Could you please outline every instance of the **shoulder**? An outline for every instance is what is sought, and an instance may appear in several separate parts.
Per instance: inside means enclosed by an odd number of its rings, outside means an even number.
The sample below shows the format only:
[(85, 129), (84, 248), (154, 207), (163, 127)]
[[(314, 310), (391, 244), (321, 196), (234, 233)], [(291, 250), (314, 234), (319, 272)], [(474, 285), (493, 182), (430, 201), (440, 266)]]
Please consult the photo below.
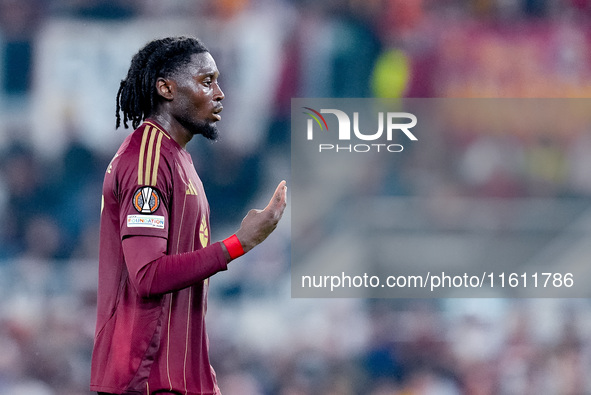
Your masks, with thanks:
[(171, 172), (174, 167), (174, 150), (171, 149), (170, 137), (160, 128), (155, 125), (145, 122), (127, 137), (117, 153), (113, 165), (116, 169), (117, 176), (119, 183), (125, 185), (148, 186), (158, 186), (163, 187), (162, 183), (166, 183), (170, 182)]
[(159, 176), (163, 175), (165, 176), (174, 160), (170, 142), (170, 137), (160, 128), (153, 124), (146, 122), (141, 129), (135, 131), (135, 145), (136, 149), (135, 156), (137, 159), (138, 184), (149, 185), (156, 186)]

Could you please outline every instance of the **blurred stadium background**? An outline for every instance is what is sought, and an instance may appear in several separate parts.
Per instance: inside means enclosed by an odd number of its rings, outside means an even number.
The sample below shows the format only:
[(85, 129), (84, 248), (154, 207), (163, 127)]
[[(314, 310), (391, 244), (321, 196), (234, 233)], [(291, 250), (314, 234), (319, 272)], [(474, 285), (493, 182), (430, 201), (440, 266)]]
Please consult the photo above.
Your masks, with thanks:
[[(127, 130), (114, 131), (115, 94), (133, 53), (151, 38), (174, 34), (201, 36), (217, 60), (226, 97), (221, 141), (213, 145), (199, 140), (189, 145), (209, 195), (215, 240), (231, 234), (249, 207), (262, 206), (278, 180), (289, 177), (289, 118), (291, 97), (589, 97), (591, 90), (591, 0), (114, 0), (0, 0), (0, 395), (88, 395), (90, 356), (94, 331), (98, 219), (103, 171)], [(587, 299), (462, 299), (430, 300), (290, 299), (289, 213), (271, 239), (211, 281), (209, 327), (212, 359), (224, 395), (577, 394), (591, 394), (591, 305)], [(550, 130), (530, 137), (479, 135), (451, 153), (443, 136), (441, 146), (390, 175), (387, 192), (393, 196), (459, 196), (477, 199), (544, 198), (555, 217), (570, 220), (542, 223), (553, 230), (551, 241), (541, 237), (539, 246), (554, 245), (552, 259), (589, 260), (589, 226), (583, 226), (591, 203), (591, 125), (571, 133)], [(451, 203), (438, 210), (448, 222), (462, 209)], [(405, 171), (413, 171), (420, 183), (403, 183)], [(432, 158), (444, 158), (450, 166), (433, 168)], [(527, 228), (535, 239), (539, 218), (534, 218)]]

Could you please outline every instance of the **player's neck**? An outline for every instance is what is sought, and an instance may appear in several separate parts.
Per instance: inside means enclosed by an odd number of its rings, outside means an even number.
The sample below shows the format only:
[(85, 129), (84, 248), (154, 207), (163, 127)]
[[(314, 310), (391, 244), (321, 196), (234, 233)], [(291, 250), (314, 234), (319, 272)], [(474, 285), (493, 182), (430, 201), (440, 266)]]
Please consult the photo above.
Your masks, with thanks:
[(175, 141), (184, 149), (187, 143), (191, 140), (193, 136), (173, 117), (166, 113), (162, 114), (158, 113), (159, 114), (154, 114), (149, 117), (154, 120), (163, 127), (170, 136)]

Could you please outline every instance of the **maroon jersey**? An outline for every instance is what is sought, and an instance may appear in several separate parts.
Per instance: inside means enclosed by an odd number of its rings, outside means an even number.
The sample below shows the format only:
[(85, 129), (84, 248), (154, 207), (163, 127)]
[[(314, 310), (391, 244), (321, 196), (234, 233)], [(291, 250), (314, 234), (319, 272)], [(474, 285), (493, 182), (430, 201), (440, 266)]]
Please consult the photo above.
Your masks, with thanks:
[[(101, 215), (98, 294), (96, 335), (92, 361), (91, 390), (119, 394), (148, 394), (161, 388), (184, 394), (219, 394), (215, 373), (209, 364), (208, 343), (205, 327), (208, 277), (226, 268), (227, 262), (220, 243), (210, 244), (209, 207), (202, 185), (188, 152), (182, 148), (155, 121), (147, 120), (125, 140), (109, 165), (104, 179)], [(136, 257), (155, 257), (150, 263)]]

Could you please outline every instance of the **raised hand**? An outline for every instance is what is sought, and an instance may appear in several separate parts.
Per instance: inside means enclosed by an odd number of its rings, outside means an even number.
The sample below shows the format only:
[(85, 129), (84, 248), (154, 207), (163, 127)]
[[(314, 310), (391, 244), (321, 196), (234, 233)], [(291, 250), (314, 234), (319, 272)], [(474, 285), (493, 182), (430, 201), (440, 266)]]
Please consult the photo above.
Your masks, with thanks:
[(280, 182), (267, 206), (263, 210), (253, 209), (249, 211), (242, 221), (241, 226), (235, 234), (238, 238), (245, 252), (247, 252), (263, 241), (273, 232), (282, 216), (286, 205), (286, 193), (287, 189), (286, 182), (284, 180)]

